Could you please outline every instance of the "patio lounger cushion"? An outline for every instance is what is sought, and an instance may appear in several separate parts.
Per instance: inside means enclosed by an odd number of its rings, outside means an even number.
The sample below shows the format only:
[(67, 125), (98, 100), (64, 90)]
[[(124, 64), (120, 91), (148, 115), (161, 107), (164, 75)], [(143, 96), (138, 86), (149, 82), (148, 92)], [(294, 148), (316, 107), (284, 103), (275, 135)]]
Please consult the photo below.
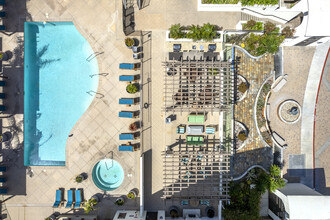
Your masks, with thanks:
[(0, 99), (4, 99), (6, 97), (5, 93), (0, 93)]
[(56, 190), (56, 194), (55, 203), (53, 205), (54, 208), (60, 207), (59, 206), (62, 201), (62, 191), (60, 190)]
[(6, 82), (4, 81), (0, 81), (0, 86), (5, 86), (6, 84)]
[(2, 105), (0, 105), (0, 111), (6, 111), (6, 107)]
[(204, 126), (200, 125), (192, 125), (188, 126), (187, 130), (187, 134), (202, 134), (204, 130)]
[(120, 69), (133, 69), (134, 68), (134, 64), (130, 63), (120, 63), (119, 66)]
[(119, 100), (119, 104), (131, 105), (134, 104), (134, 99), (126, 99), (124, 98)]
[(0, 31), (5, 31), (5, 26), (4, 25), (0, 25)]
[(189, 115), (188, 118), (188, 122), (191, 123), (204, 123), (205, 119), (204, 115)]
[(81, 190), (76, 190), (75, 193), (75, 203), (74, 208), (78, 208), (81, 207), (82, 200), (81, 195)]
[(0, 194), (7, 194), (8, 193), (8, 189), (6, 188), (0, 188)]
[(129, 118), (133, 118), (133, 113), (131, 112), (119, 112), (119, 117)]
[(67, 199), (66, 208), (71, 208), (74, 200), (72, 199), (74, 199), (73, 196), (73, 190), (68, 190), (67, 193)]
[(206, 127), (206, 133), (209, 134), (214, 134), (215, 132), (215, 128), (213, 127)]
[(119, 81), (134, 81), (134, 75), (120, 75), (119, 77)]
[(6, 12), (4, 11), (0, 11), (0, 17), (6, 17)]
[(130, 145), (120, 145), (119, 147), (119, 151), (128, 151), (133, 152), (134, 151), (134, 147)]
[(120, 134), (119, 136), (119, 140), (133, 140), (134, 139), (134, 135), (132, 134)]
[(6, 1), (4, 0), (0, 0), (0, 5), (5, 5), (6, 3)]
[(177, 129), (177, 133), (180, 134), (184, 134), (185, 132), (185, 127), (181, 126), (178, 126)]
[(0, 177), (0, 183), (5, 183), (6, 181), (6, 177)]
[(5, 166), (0, 166), (0, 172), (6, 172), (7, 171), (7, 167)]

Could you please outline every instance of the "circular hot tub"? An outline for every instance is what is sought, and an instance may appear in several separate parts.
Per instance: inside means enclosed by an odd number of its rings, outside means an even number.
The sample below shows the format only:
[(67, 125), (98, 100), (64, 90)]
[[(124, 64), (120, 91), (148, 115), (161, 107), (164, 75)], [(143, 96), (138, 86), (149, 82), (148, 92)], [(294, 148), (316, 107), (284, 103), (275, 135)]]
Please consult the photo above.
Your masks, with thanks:
[(107, 191), (111, 191), (117, 189), (122, 183), (124, 179), (124, 171), (122, 167), (117, 161), (110, 159), (103, 159), (96, 163), (93, 168), (92, 173), (92, 178), (95, 185), (102, 190)]

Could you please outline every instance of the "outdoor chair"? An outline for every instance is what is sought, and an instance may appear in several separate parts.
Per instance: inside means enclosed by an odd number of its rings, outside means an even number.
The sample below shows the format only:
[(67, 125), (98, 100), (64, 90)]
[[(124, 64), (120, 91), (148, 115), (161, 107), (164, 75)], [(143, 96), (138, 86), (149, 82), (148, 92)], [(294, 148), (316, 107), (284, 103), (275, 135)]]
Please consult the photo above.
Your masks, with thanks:
[(6, 177), (0, 177), (0, 183), (5, 183), (6, 181)]
[(0, 16), (1, 18), (5, 18), (6, 16), (6, 12), (4, 11), (0, 11)]
[(119, 65), (119, 69), (124, 69), (133, 70), (137, 70), (139, 67), (140, 66), (136, 63), (120, 63)]
[(6, 106), (2, 105), (0, 105), (0, 111), (6, 111)]
[(128, 144), (129, 145), (120, 145), (119, 147), (119, 151), (127, 151), (132, 152), (137, 151), (137, 146), (136, 145), (132, 145)]
[(0, 81), (0, 86), (2, 87), (6, 85), (6, 82), (4, 81)]
[(202, 136), (187, 136), (187, 145), (196, 145), (200, 146), (204, 144), (204, 137)]
[(204, 123), (205, 119), (205, 116), (203, 115), (189, 115), (188, 118), (188, 122), (191, 123)]
[(6, 188), (0, 188), (0, 194), (7, 194), (8, 193), (8, 189)]
[(56, 190), (56, 196), (55, 201), (53, 205), (53, 208), (59, 208), (64, 202), (64, 189), (58, 189), (60, 190)]
[(208, 47), (208, 51), (211, 51), (212, 52), (216, 50), (216, 44), (209, 44)]
[(180, 52), (181, 48), (181, 44), (173, 44), (173, 51), (176, 52)]
[(189, 201), (187, 200), (181, 200), (181, 204), (182, 206), (185, 205), (189, 205)]
[(210, 126), (207, 126), (206, 129), (206, 134), (215, 134), (215, 128)]
[(7, 167), (5, 166), (0, 166), (0, 172), (6, 172), (7, 171)]
[(5, 93), (0, 93), (0, 99), (5, 99), (6, 96)]
[(0, 31), (5, 31), (6, 29), (4, 25), (0, 25)]
[(75, 201), (74, 208), (80, 208), (82, 205), (82, 191), (80, 190), (75, 190)]
[(2, 5), (2, 6), (6, 4), (6, 1), (4, 0), (0, 0), (0, 5)]
[(129, 82), (138, 80), (139, 79), (139, 75), (120, 75), (119, 77), (119, 81)]
[(180, 134), (184, 134), (185, 132), (185, 127), (183, 126), (178, 126), (177, 129), (177, 133)]
[(71, 208), (74, 202), (74, 191), (72, 190), (67, 190), (67, 202), (65, 207), (67, 208)]

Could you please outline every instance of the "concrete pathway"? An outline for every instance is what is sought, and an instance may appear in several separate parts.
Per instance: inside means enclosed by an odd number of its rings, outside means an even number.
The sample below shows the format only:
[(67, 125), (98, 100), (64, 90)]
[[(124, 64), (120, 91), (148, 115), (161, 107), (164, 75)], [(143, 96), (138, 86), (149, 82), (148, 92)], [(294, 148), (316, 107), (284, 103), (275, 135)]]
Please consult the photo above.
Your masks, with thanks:
[[(303, 104), (302, 118), (301, 131), (301, 154), (305, 154), (305, 169), (313, 169), (314, 167), (313, 137), (314, 125), (314, 116), (316, 104), (318, 90), (323, 69), (325, 62), (327, 62), (327, 55), (330, 45), (330, 41), (317, 47), (312, 62), (307, 82), (306, 87)], [(308, 175), (312, 175), (312, 172), (305, 172), (308, 174), (305, 179), (307, 185), (314, 188), (313, 177)]]

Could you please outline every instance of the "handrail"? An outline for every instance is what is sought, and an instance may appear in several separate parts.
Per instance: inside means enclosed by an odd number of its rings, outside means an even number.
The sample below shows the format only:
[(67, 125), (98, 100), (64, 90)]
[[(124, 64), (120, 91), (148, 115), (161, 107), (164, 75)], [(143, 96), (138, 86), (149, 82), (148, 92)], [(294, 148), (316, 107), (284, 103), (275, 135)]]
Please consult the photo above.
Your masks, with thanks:
[(275, 15), (269, 15), (263, 14), (259, 12), (257, 12), (251, 9), (247, 8), (242, 8), (242, 12), (244, 12), (244, 10), (248, 10), (254, 13), (258, 14), (262, 16), (269, 17), (274, 17), (278, 19), (282, 20), (286, 22), (287, 22), (289, 21)]
[(259, 59), (263, 57), (266, 53), (256, 57), (256, 56), (251, 55), (250, 53), (243, 48), (237, 45), (234, 45), (232, 46), (240, 50), (248, 56), (253, 59)]
[(252, 169), (258, 167), (256, 168), (261, 168), (263, 170), (267, 173), (269, 173), (263, 166), (259, 165), (253, 165), (247, 169), (241, 176), (234, 178), (233, 177), (233, 181), (236, 181), (242, 178)]

